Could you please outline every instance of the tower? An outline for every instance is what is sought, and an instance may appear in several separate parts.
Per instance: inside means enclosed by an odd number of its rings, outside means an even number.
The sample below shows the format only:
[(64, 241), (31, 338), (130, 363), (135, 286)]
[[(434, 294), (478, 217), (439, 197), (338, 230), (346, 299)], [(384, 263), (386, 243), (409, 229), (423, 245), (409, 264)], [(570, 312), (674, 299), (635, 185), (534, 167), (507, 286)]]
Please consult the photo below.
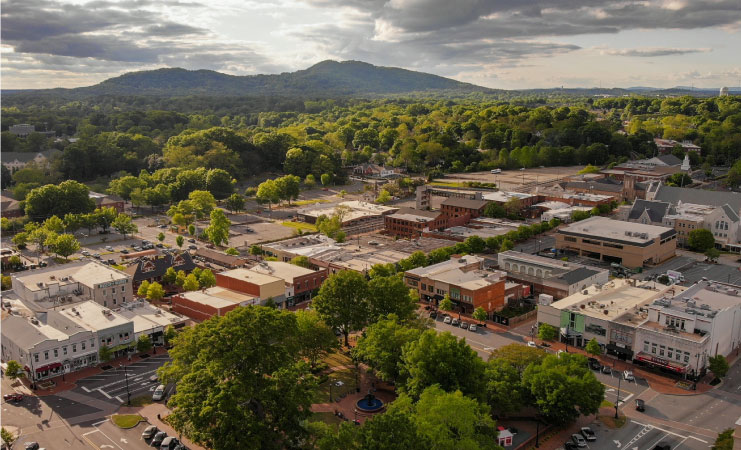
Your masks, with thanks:
[(627, 200), (632, 202), (635, 198), (635, 177), (631, 176), (632, 175), (625, 174), (623, 181), (623, 197)]
[(682, 164), (680, 169), (685, 172), (689, 172), (691, 167), (689, 157), (689, 153), (686, 153)]

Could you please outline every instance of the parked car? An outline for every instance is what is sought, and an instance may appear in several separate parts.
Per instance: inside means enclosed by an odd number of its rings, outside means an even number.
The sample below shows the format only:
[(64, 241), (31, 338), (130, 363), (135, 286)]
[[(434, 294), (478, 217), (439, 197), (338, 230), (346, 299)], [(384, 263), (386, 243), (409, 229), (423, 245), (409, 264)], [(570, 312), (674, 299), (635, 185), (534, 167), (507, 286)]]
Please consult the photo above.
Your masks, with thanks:
[(379, 245), (379, 242), (374, 240), (372, 240), (367, 243), (370, 245), (376, 246)]
[(36, 442), (25, 442), (24, 445), (25, 450), (40, 450), (40, 447), (38, 443)]
[(83, 256), (90, 256), (90, 252), (86, 250), (81, 251), (81, 253)]
[(450, 316), (445, 316), (443, 322), (446, 324), (451, 324), (452, 320)]
[(593, 441), (597, 440), (595, 432), (589, 427), (582, 427), (580, 431), (583, 437), (588, 441)]
[(491, 172), (493, 174), (497, 174), (501, 173), (501, 169), (492, 169)]
[(671, 450), (671, 445), (668, 443), (664, 442), (660, 442), (655, 446), (653, 450)]
[(187, 241), (190, 243), (194, 243), (197, 241), (193, 238), (189, 238)]
[(571, 441), (568, 441), (564, 443), (564, 450), (577, 450), (578, 448), (578, 447), (575, 443)]
[(163, 432), (164, 431), (160, 431), (155, 434), (150, 443), (150, 446), (157, 448), (159, 448), (161, 444), (167, 436), (167, 433)]
[(537, 348), (537, 344), (533, 341), (528, 341), (527, 344), (528, 348), (529, 347)]
[(107, 259), (106, 263), (107, 262), (110, 265), (116, 264), (115, 260), (113, 259)]
[(160, 445), (160, 450), (173, 450), (178, 446), (179, 442), (177, 438), (168, 436), (164, 439)]
[(113, 252), (114, 250), (112, 246), (106, 246), (105, 249), (106, 251)]
[(644, 412), (645, 410), (645, 404), (644, 400), (640, 399), (637, 399), (635, 400), (636, 410), (640, 412)]
[(459, 326), (460, 321), (456, 318), (453, 318), (451, 322), (451, 325), (454, 326)]
[(123, 249), (119, 252), (123, 254), (127, 254), (130, 252), (126, 249)]
[(183, 443), (179, 443), (175, 448), (174, 450), (189, 450)]
[(588, 360), (588, 364), (591, 369), (594, 370), (601, 370), (601, 366), (602, 367), (600, 363), (597, 359), (593, 358), (589, 358)]
[(150, 439), (159, 431), (157, 427), (158, 426), (150, 425), (143, 431), (142, 435), (142, 439)]
[(3, 395), (3, 399), (7, 402), (9, 402), (18, 403), (22, 401), (24, 397), (23, 394), (19, 393), (11, 393)]
[(137, 244), (133, 243), (131, 243), (130, 246), (132, 249), (137, 247)]
[(467, 322), (461, 321), (460, 326), (460, 328), (464, 329), (468, 329), (469, 324)]
[(163, 399), (165, 390), (165, 386), (161, 384), (155, 389), (155, 390), (151, 398), (155, 401), (159, 401)]
[(626, 370), (623, 372), (623, 376), (624, 380), (629, 381), (635, 381), (634, 375), (632, 371), (628, 370)]
[(469, 331), (473, 332), (477, 332), (477, 325), (475, 324), (471, 324), (468, 329), (469, 329)]
[(163, 225), (159, 225), (158, 228), (163, 229), (165, 229), (169, 227), (165, 224), (161, 224)]
[(433, 319), (433, 320), (437, 318), (437, 312), (433, 311), (429, 313), (429, 317)]
[(579, 447), (586, 447), (587, 443), (583, 436), (580, 434), (572, 434), (572, 439), (575, 444)]
[(191, 250), (197, 250), (198, 247), (196, 245), (192, 244), (187, 247)]
[(99, 259), (101, 259), (101, 255), (97, 253), (96, 253), (92, 255), (93, 257), (93, 258), (101, 260)]
[(602, 373), (607, 374), (611, 374), (612, 371), (610, 367), (606, 365), (604, 365), (601, 370)]
[(253, 233), (255, 232), (254, 229), (253, 229), (249, 227), (245, 227), (244, 229), (246, 232)]
[(164, 244), (160, 242), (160, 243), (155, 244), (156, 247), (159, 248), (163, 248), (164, 246)]
[(133, 248), (135, 252), (139, 252), (143, 250), (143, 248), (138, 246), (137, 246), (133, 247)]

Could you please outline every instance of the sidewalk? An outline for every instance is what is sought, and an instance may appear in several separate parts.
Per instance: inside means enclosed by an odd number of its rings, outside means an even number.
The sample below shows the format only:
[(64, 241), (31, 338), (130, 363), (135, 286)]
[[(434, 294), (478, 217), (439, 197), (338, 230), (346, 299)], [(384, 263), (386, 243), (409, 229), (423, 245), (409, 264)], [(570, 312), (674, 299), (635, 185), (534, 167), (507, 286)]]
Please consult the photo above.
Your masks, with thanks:
[[(628, 362), (604, 355), (601, 355), (597, 357), (601, 364), (612, 367), (614, 371), (620, 371), (629, 370), (633, 371), (634, 375), (640, 378), (644, 378), (652, 389), (662, 394), (685, 395), (698, 395), (710, 391), (716, 387), (709, 384), (713, 377), (712, 375), (707, 375), (697, 383), (696, 390), (689, 391), (676, 386), (678, 379), (673, 378), (661, 375)], [(555, 351), (562, 350), (566, 350), (566, 344), (559, 342), (549, 342), (550, 348)], [(578, 353), (591, 358), (583, 349), (569, 346), (568, 353)], [(729, 365), (732, 365), (736, 357), (731, 361), (729, 357)], [(535, 338), (536, 343), (542, 343), (542, 340)]]

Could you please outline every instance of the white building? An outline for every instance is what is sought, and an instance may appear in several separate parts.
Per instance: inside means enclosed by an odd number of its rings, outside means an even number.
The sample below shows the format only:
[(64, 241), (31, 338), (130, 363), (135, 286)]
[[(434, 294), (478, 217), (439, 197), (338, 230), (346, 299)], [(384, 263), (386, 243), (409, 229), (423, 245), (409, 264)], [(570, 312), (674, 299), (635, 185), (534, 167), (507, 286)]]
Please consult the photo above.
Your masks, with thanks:
[(145, 301), (136, 301), (134, 302), (128, 302), (121, 307), (115, 310), (117, 314), (133, 323), (135, 341), (144, 335), (148, 335), (153, 345), (164, 345), (164, 331), (168, 326), (172, 326), (177, 329), (186, 325), (187, 319), (156, 307)]
[(18, 124), (10, 126), (8, 131), (16, 136), (24, 138), (31, 134), (35, 132), (35, 126), (30, 124)]

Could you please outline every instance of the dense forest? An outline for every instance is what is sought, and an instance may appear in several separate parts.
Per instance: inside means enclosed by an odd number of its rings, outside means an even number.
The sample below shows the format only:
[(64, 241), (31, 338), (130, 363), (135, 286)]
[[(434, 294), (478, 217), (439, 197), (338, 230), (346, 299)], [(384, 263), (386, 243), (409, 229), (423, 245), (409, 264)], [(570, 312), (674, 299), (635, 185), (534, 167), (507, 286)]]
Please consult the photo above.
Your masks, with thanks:
[[(283, 173), (318, 179), (326, 173), (336, 181), (343, 180), (345, 166), (368, 162), (406, 168), (410, 173), (431, 174), (509, 168), (585, 164), (601, 166), (655, 154), (654, 137), (692, 141), (702, 147), (702, 157), (693, 157), (693, 164), (730, 165), (741, 158), (741, 97), (699, 98), (694, 97), (654, 98), (633, 96), (616, 98), (528, 99), (524, 101), (490, 101), (466, 99), (338, 99), (306, 100), (286, 98), (242, 103), (236, 98), (222, 99), (205, 97), (172, 98), (142, 97), (109, 97), (65, 102), (58, 99), (41, 104), (3, 107), (2, 151), (37, 151), (55, 147), (62, 151), (49, 170), (24, 169), (10, 177), (21, 200), (24, 192), (43, 184), (73, 179), (104, 189), (112, 179), (168, 168), (166, 179), (174, 179), (179, 171), (200, 168), (221, 169), (237, 179), (268, 172)], [(49, 138), (37, 132), (22, 140), (6, 130), (17, 123), (31, 123), (39, 130), (53, 131), (56, 136)]]

